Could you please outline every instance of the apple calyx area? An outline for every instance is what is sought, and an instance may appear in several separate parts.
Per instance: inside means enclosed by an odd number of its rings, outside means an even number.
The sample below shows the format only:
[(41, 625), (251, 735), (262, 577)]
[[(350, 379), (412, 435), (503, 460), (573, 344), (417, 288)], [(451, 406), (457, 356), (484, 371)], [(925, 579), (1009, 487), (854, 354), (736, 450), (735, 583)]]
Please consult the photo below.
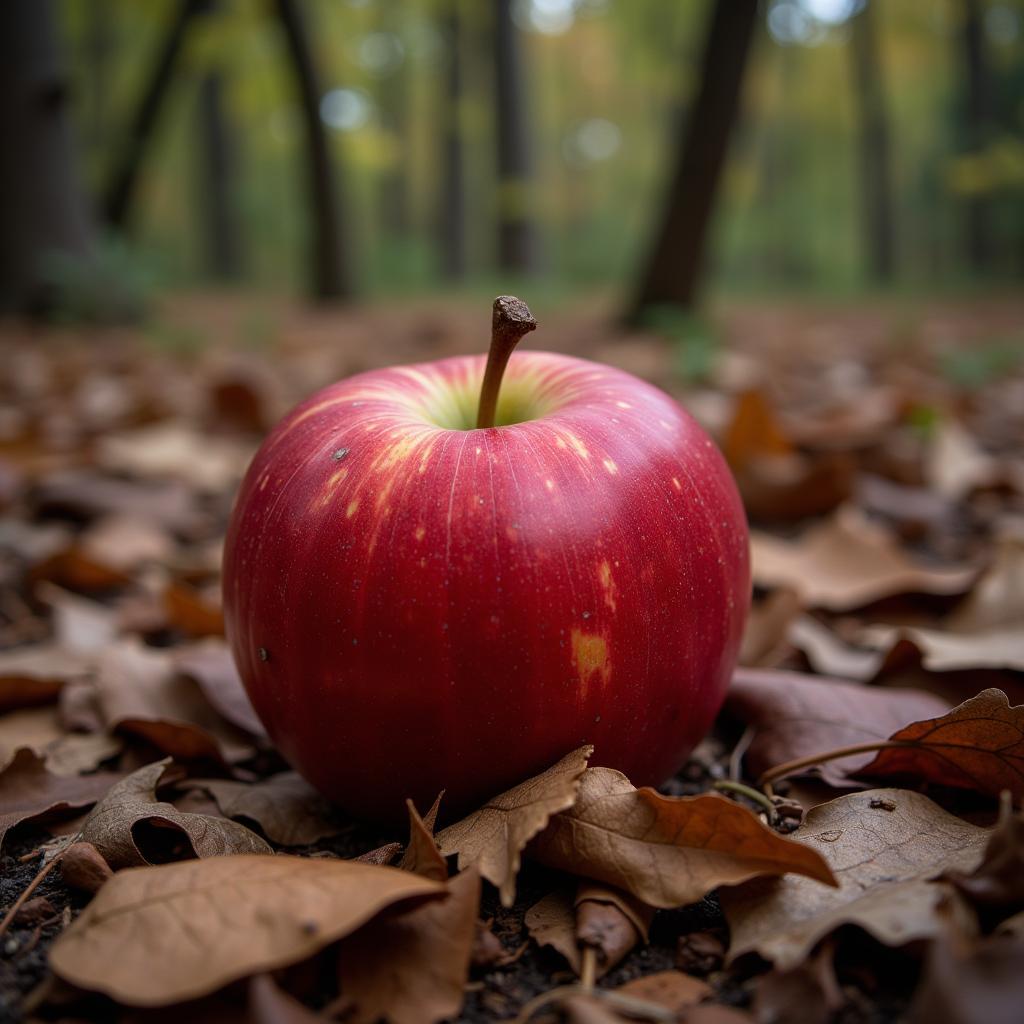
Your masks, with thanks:
[(500, 386), (510, 357), (520, 339), (538, 326), (526, 303), (515, 296), (497, 296), (493, 304), (491, 341), (479, 401), (476, 423), (476, 429), (486, 429), (494, 427)]

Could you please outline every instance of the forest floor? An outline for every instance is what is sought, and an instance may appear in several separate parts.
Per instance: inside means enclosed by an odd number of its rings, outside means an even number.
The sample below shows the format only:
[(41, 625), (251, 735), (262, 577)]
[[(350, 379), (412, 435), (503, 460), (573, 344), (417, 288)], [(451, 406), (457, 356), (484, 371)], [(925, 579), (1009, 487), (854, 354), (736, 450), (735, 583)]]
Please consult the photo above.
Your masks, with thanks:
[[(224, 643), (219, 601), (220, 547), (237, 484), (261, 437), (291, 405), (322, 385), (364, 369), (486, 350), (489, 308), (433, 301), (326, 313), (235, 294), (168, 298), (145, 326), (117, 328), (0, 325), (0, 915), (0, 995), (0, 1020), (347, 1022), (511, 1019), (522, 1013), (589, 1024), (638, 1019), (702, 1023), (912, 1021), (1010, 1024), (1024, 997), (1024, 751), (1024, 333), (1024, 302), (1008, 298), (870, 306), (750, 304), (716, 312), (705, 321), (665, 320), (661, 333), (623, 331), (591, 304), (550, 314), (525, 344), (612, 363), (665, 387), (704, 424), (728, 457), (751, 519), (755, 594), (739, 668), (717, 726), (657, 801), (627, 786), (616, 798), (624, 809), (587, 818), (584, 796), (618, 784), (576, 751), (511, 800), (496, 825), (476, 818), (438, 833), (439, 855), (429, 817), (391, 835), (348, 821), (286, 770), (247, 703)], [(247, 890), (247, 878), (218, 875), (218, 853), (289, 853), (257, 862), (291, 874)], [(557, 857), (551, 838), (564, 826), (577, 830), (572, 860)], [(591, 827), (612, 838), (600, 849), (585, 837)], [(789, 761), (802, 763), (769, 782), (762, 776)], [(355, 857), (405, 870), (380, 872)]]

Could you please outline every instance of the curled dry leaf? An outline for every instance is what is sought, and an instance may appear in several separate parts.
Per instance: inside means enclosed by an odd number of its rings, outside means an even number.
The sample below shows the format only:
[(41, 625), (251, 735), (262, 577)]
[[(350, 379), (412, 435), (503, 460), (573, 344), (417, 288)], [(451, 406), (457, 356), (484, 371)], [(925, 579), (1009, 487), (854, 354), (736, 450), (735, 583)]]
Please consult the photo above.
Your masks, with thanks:
[(839, 888), (829, 889), (797, 876), (770, 880), (760, 879), (719, 894), (732, 934), (731, 959), (754, 951), (783, 971), (800, 965), (814, 945), (841, 925), (856, 924), (884, 944), (895, 946), (937, 935), (944, 926), (937, 908), (953, 894), (948, 886), (930, 881), (948, 870), (972, 871), (980, 861), (990, 832), (952, 816), (921, 794), (903, 790), (879, 790), (847, 795), (812, 809), (794, 837), (809, 849), (817, 850), (833, 869)]
[(835, 884), (830, 868), (816, 851), (772, 832), (749, 810), (714, 793), (695, 797), (665, 797), (650, 789), (635, 789), (619, 771), (597, 767), (584, 772), (575, 806), (554, 816), (544, 831), (532, 842), (527, 854), (549, 866), (596, 879), (625, 890), (653, 907), (674, 907), (700, 900), (710, 890), (758, 876), (797, 872), (827, 885)]
[(1024, 937), (1013, 935), (996, 935), (969, 945), (947, 936), (930, 945), (921, 982), (907, 1018), (910, 1024), (1019, 1024), (1024, 998)]
[(818, 673), (847, 680), (864, 682), (874, 678), (885, 663), (885, 653), (865, 647), (855, 647), (848, 644), (819, 620), (808, 615), (803, 615), (791, 621), (786, 634), (787, 641), (804, 654), (811, 668)]
[(446, 890), (437, 883), (393, 869), (334, 859), (234, 855), (118, 872), (51, 948), (50, 965), (58, 976), (83, 988), (102, 992), (131, 1006), (160, 1006), (198, 998), (234, 980), (301, 961), (355, 930), (386, 907), (408, 898), (437, 896)]
[(192, 679), (196, 682), (209, 702), (223, 718), (257, 738), (266, 739), (266, 732), (248, 697), (227, 644), (222, 639), (210, 638), (206, 641), (177, 649), (174, 654), (174, 666), (179, 673)]
[(794, 591), (783, 588), (773, 592), (766, 598), (752, 605), (747, 620), (738, 661), (740, 665), (750, 666), (775, 664), (787, 653), (787, 632), (800, 611), (799, 597)]
[(852, 507), (845, 506), (826, 522), (813, 526), (794, 543), (756, 532), (751, 536), (753, 578), (757, 584), (767, 587), (788, 587), (797, 591), (807, 605), (835, 611), (850, 611), (885, 597), (907, 593), (956, 594), (966, 592), (978, 573), (973, 568), (931, 569), (913, 563), (889, 534), (877, 524), (871, 523)]
[(774, 969), (759, 980), (754, 996), (753, 1011), (758, 1024), (774, 1024), (781, 1021), (799, 1021), (803, 1024), (828, 1024), (846, 1001), (836, 977), (833, 960), (834, 950), (831, 941), (827, 941), (802, 963), (787, 971)]
[(1019, 625), (973, 633), (956, 633), (943, 630), (909, 626), (905, 627), (874, 625), (862, 630), (857, 638), (861, 643), (880, 652), (889, 653), (902, 641), (910, 643), (920, 652), (922, 665), (929, 671), (938, 672), (979, 669), (1002, 669), (1024, 671), (1024, 632)]
[(82, 652), (69, 650), (55, 643), (44, 643), (0, 653), (0, 713), (52, 703), (56, 700), (64, 683), (87, 676), (92, 667), (92, 659)]
[[(404, 870), (441, 882), (448, 880), (448, 869), (446, 859), (441, 855), (431, 829), (420, 816), (411, 800), (406, 800), (410, 823), (410, 838), (399, 867)], [(436, 820), (437, 803), (435, 802), (433, 818)]]
[[(851, 745), (887, 739), (894, 729), (923, 716), (943, 713), (948, 708), (942, 700), (924, 691), (875, 688), (831, 678), (777, 670), (740, 668), (735, 671), (727, 696), (726, 709), (756, 730), (745, 757), (749, 772), (756, 777), (777, 764)], [(855, 786), (848, 776), (869, 762), (873, 755), (868, 753), (826, 762), (810, 770), (833, 786)]]
[(96, 683), (101, 708), (110, 728), (138, 736), (165, 753), (182, 760), (202, 760), (223, 763), (243, 759), (254, 752), (248, 737), (223, 720), (210, 705), (194, 682), (176, 671), (172, 656), (167, 651), (144, 647), (140, 642), (125, 640), (107, 648), (99, 658)]
[(988, 924), (994, 919), (1000, 921), (1024, 909), (1024, 814), (1014, 812), (1010, 801), (1005, 793), (1001, 804), (999, 820), (990, 837), (980, 864), (970, 875), (953, 872), (946, 877), (975, 908)]
[(91, 894), (97, 892), (113, 874), (112, 869), (96, 848), (91, 843), (79, 841), (71, 844), (66, 850), (61, 860), (61, 872), (64, 882), (71, 888)]
[(462, 1006), (476, 927), (481, 885), (479, 874), (472, 868), (456, 876), (447, 884), (448, 896), (406, 909), (393, 907), (343, 941), (339, 951), (339, 968), (342, 993), (354, 1001), (354, 1010), (345, 1018), (353, 1024), (372, 1024), (384, 1018), (392, 1024), (429, 1024), (457, 1016)]
[(889, 739), (902, 745), (883, 749), (868, 765), (858, 770), (858, 775), (870, 778), (907, 777), (994, 795), (1008, 789), (1018, 801), (1024, 796), (1024, 705), (1010, 706), (1005, 693), (996, 689), (987, 689), (940, 717), (913, 723), (893, 734)]
[(40, 823), (68, 816), (95, 803), (121, 776), (107, 772), (86, 776), (68, 776), (58, 775), (49, 770), (43, 758), (30, 749), (22, 748), (17, 751), (13, 759), (0, 773), (0, 847), (9, 828), (27, 822)]
[(1011, 534), (998, 541), (992, 562), (979, 579), (967, 597), (945, 621), (944, 625), (954, 632), (967, 634), (988, 632), (1006, 626), (1019, 626), (1024, 619), (1024, 537)]
[(436, 839), (443, 856), (458, 854), (459, 870), (475, 865), (481, 875), (498, 888), (503, 906), (511, 906), (514, 901), (516, 876), (520, 865), (522, 851), (531, 838), (543, 829), (552, 815), (573, 805), (587, 762), (593, 751), (593, 746), (584, 746), (567, 755), (545, 772), (490, 800), (484, 807), (438, 834)]
[(241, 818), (253, 821), (271, 841), (286, 846), (303, 846), (340, 833), (346, 827), (336, 808), (296, 773), (291, 771), (277, 774), (255, 783), (243, 783), (231, 780), (204, 779), (185, 782), (186, 788), (203, 790), (212, 796), (222, 814), (230, 818)]
[(557, 890), (542, 899), (528, 910), (524, 920), (530, 935), (539, 946), (549, 945), (563, 956), (578, 976), (582, 970), (582, 948), (589, 946), (596, 950), (596, 976), (601, 977), (618, 964), (641, 941), (646, 942), (654, 910), (628, 894), (610, 887), (584, 880), (579, 885), (574, 899), (567, 890)]
[(169, 758), (143, 767), (113, 786), (88, 817), (81, 830), (82, 841), (92, 843), (108, 863), (115, 869), (193, 856), (201, 858), (246, 853), (273, 853), (271, 847), (252, 831), (229, 819), (181, 812), (171, 804), (159, 801), (155, 792), (170, 763)]
[(189, 636), (194, 637), (215, 637), (224, 635), (224, 620), (222, 611), (204, 598), (202, 594), (186, 584), (172, 581), (165, 589), (163, 595), (163, 605), (169, 624)]

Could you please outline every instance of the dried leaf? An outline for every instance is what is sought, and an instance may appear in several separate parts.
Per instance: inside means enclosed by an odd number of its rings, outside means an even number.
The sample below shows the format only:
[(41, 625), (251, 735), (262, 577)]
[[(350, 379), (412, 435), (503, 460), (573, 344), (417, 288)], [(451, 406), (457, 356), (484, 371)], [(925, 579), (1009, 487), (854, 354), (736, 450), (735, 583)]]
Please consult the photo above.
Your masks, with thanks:
[(597, 767), (584, 772), (575, 806), (554, 816), (544, 831), (532, 842), (527, 854), (547, 865), (602, 881), (625, 890), (654, 907), (673, 907), (697, 901), (717, 886), (734, 884), (759, 875), (799, 872), (826, 884), (835, 884), (829, 867), (815, 851), (770, 831), (751, 811), (714, 793), (695, 797), (665, 797), (650, 789), (635, 789), (620, 772)]
[(903, 746), (884, 749), (866, 766), (858, 770), (858, 775), (871, 778), (907, 777), (996, 795), (1008, 789), (1018, 801), (1024, 796), (1024, 705), (1010, 706), (1005, 693), (996, 689), (987, 689), (940, 717), (914, 723), (892, 734), (891, 740)]
[(818, 620), (808, 615), (802, 615), (789, 624), (786, 639), (795, 647), (804, 654), (811, 668), (822, 675), (863, 682), (875, 678), (885, 661), (884, 653), (866, 648), (850, 646)]
[(852, 507), (845, 506), (826, 522), (814, 526), (793, 542), (754, 532), (751, 537), (753, 578), (756, 584), (767, 587), (788, 587), (797, 591), (807, 605), (837, 611), (851, 610), (888, 596), (907, 593), (954, 594), (966, 592), (978, 573), (972, 568), (932, 569), (911, 562), (891, 536), (876, 524), (870, 523)]
[[(923, 691), (875, 688), (820, 676), (765, 669), (736, 669), (725, 702), (729, 712), (757, 730), (744, 758), (750, 775), (756, 776), (786, 761), (825, 752), (849, 745), (887, 739), (896, 728), (925, 715), (941, 714), (947, 709), (944, 701)], [(828, 762), (809, 770), (833, 786), (853, 786), (849, 776), (872, 759), (871, 752)]]
[(59, 976), (83, 988), (103, 992), (122, 1003), (135, 1006), (161, 1006), (203, 996), (236, 979), (300, 962), (361, 926), (386, 907), (408, 898), (435, 896), (445, 891), (444, 887), (406, 872), (336, 859), (234, 855), (118, 872), (50, 949), (50, 966)]
[(903, 790), (879, 790), (846, 795), (812, 809), (794, 837), (808, 848), (818, 851), (834, 871), (840, 887), (831, 890), (797, 876), (768, 880), (760, 879), (719, 894), (732, 934), (731, 958), (755, 951), (781, 970), (790, 970), (802, 963), (812, 946), (842, 925), (855, 923), (886, 945), (898, 946), (914, 940), (934, 937), (944, 927), (936, 909), (953, 891), (947, 886), (929, 881), (950, 870), (972, 871), (980, 861), (990, 832), (954, 817), (920, 794)]
[(1024, 671), (1024, 632), (1019, 625), (973, 633), (960, 634), (942, 630), (914, 627), (871, 626), (861, 631), (857, 639), (880, 652), (890, 653), (901, 641), (909, 642), (920, 652), (924, 669), (935, 672), (944, 672), (977, 669), (1003, 669)]
[(999, 539), (992, 562), (978, 580), (967, 597), (943, 623), (946, 628), (957, 633), (966, 634), (986, 633), (1004, 627), (1019, 627), (1024, 618), (1024, 538), (1013, 534)]
[(739, 664), (744, 666), (771, 665), (777, 663), (780, 652), (784, 655), (786, 650), (787, 632), (800, 610), (800, 603), (797, 593), (788, 589), (779, 589), (770, 594), (767, 598), (752, 605), (746, 624), (738, 660)]
[(191, 637), (209, 637), (224, 636), (224, 618), (221, 609), (212, 605), (198, 592), (185, 584), (178, 582), (172, 582), (164, 589), (163, 602), (169, 624)]
[(614, 990), (618, 994), (656, 1004), (677, 1014), (713, 995), (713, 989), (705, 982), (675, 970), (665, 970), (633, 979)]
[(996, 935), (969, 947), (945, 937), (931, 944), (921, 982), (908, 1015), (909, 1024), (1019, 1024), (1024, 1003), (1024, 937)]
[(984, 452), (963, 426), (951, 420), (943, 420), (931, 435), (924, 466), (925, 477), (932, 491), (951, 501), (959, 500), (974, 490), (992, 485), (999, 479), (997, 462)]
[(228, 819), (181, 812), (172, 805), (158, 800), (156, 790), (170, 763), (170, 758), (143, 767), (113, 786), (92, 811), (82, 828), (81, 840), (92, 843), (108, 863), (115, 869), (195, 856), (200, 858), (247, 853), (273, 853), (271, 847), (249, 829)]
[[(448, 880), (448, 869), (446, 860), (441, 854), (431, 830), (420, 816), (411, 800), (406, 801), (410, 822), (410, 838), (403, 857), (399, 865), (401, 869), (441, 882)], [(433, 809), (435, 821), (437, 803)]]
[(63, 685), (69, 681), (87, 676), (92, 667), (92, 659), (81, 652), (67, 650), (55, 643), (49, 642), (0, 653), (0, 713), (48, 704), (56, 700)]
[(993, 919), (1000, 921), (1024, 909), (1024, 814), (1014, 813), (1010, 800), (1004, 798), (1001, 804), (999, 820), (988, 841), (981, 862), (971, 874), (951, 872), (945, 876), (990, 924)]
[(0, 773), (0, 848), (9, 829), (25, 822), (40, 823), (68, 816), (77, 811), (90, 806), (103, 796), (120, 777), (112, 772), (80, 777), (56, 775), (48, 769), (43, 759), (30, 749), (22, 748), (17, 751), (13, 759)]
[(528, 909), (524, 917), (524, 922), (531, 938), (540, 946), (549, 946), (560, 953), (577, 975), (582, 971), (581, 952), (576, 940), (576, 921), (574, 903), (571, 892), (565, 889), (558, 889), (549, 894)]
[(134, 640), (125, 640), (109, 647), (99, 658), (96, 683), (101, 706), (109, 727), (138, 736), (170, 755), (182, 760), (203, 760), (223, 763), (251, 757), (253, 749), (246, 736), (224, 721), (206, 701), (196, 684), (176, 672), (173, 656), (166, 651), (149, 648)]
[(341, 943), (339, 965), (342, 993), (354, 1000), (355, 1008), (347, 1018), (352, 1024), (371, 1024), (384, 1018), (394, 1024), (429, 1024), (458, 1015), (463, 1002), (480, 898), (480, 877), (473, 868), (450, 879), (447, 897), (405, 910), (397, 908), (381, 915)]
[(846, 1001), (836, 979), (833, 961), (834, 951), (831, 942), (827, 941), (804, 962), (787, 971), (773, 970), (760, 979), (754, 994), (753, 1011), (758, 1024), (775, 1024), (780, 1021), (797, 1020), (804, 1024), (828, 1024)]
[(722, 443), (722, 451), (734, 471), (764, 457), (786, 455), (794, 451), (765, 396), (759, 390), (750, 389), (738, 396), (731, 421), (726, 429)]
[(594, 747), (584, 746), (566, 756), (545, 772), (490, 800), (484, 807), (438, 834), (437, 842), (443, 856), (458, 854), (459, 870), (475, 865), (482, 877), (498, 887), (503, 905), (511, 906), (514, 901), (516, 876), (519, 869), (522, 851), (531, 838), (543, 829), (553, 814), (572, 806), (587, 762)]
[(99, 890), (106, 881), (114, 875), (110, 866), (92, 843), (78, 841), (72, 844), (66, 850), (60, 864), (62, 878), (67, 885), (82, 892), (93, 894)]
[(596, 976), (600, 978), (612, 969), (642, 941), (646, 942), (654, 910), (624, 892), (596, 883), (582, 880), (574, 897), (565, 889), (556, 890), (533, 905), (526, 913), (524, 922), (530, 935), (539, 946), (550, 946), (562, 955), (578, 976), (582, 970), (582, 949), (588, 946), (596, 949)]
[(346, 826), (337, 809), (295, 772), (282, 772), (255, 783), (242, 783), (231, 780), (211, 779), (191, 780), (184, 784), (187, 788), (204, 790), (213, 797), (221, 813), (227, 817), (248, 819), (256, 823), (270, 840), (283, 846), (305, 846), (327, 837), (339, 834)]
[(174, 665), (179, 673), (195, 680), (211, 705), (229, 722), (259, 739), (266, 739), (266, 732), (253, 707), (245, 690), (229, 649), (223, 640), (211, 638), (201, 643), (177, 648), (174, 653)]

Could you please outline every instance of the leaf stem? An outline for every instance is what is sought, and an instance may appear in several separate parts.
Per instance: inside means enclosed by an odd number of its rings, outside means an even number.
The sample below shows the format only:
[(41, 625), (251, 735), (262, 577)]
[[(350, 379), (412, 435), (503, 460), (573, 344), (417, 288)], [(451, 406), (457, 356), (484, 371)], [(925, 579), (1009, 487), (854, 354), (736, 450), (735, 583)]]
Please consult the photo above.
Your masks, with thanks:
[(525, 302), (513, 296), (497, 296), (493, 305), (491, 341), (480, 395), (476, 425), (477, 429), (486, 429), (494, 426), (498, 397), (503, 375), (512, 352), (523, 336), (536, 328), (537, 323)]
[(766, 794), (741, 782), (730, 780), (718, 780), (713, 785), (714, 790), (729, 792), (741, 795), (763, 807), (768, 815), (770, 822), (774, 822), (776, 815), (776, 808), (772, 802)]
[(874, 752), (890, 748), (905, 747), (914, 745), (899, 741), (885, 740), (852, 745), (813, 755), (798, 758), (773, 767), (762, 774), (758, 780), (758, 785), (762, 787), (785, 776), (792, 774), (805, 768), (856, 754)]
[(593, 992), (596, 980), (597, 956), (597, 951), (594, 946), (588, 945), (583, 947), (580, 980), (580, 986), (584, 993), (589, 994)]

